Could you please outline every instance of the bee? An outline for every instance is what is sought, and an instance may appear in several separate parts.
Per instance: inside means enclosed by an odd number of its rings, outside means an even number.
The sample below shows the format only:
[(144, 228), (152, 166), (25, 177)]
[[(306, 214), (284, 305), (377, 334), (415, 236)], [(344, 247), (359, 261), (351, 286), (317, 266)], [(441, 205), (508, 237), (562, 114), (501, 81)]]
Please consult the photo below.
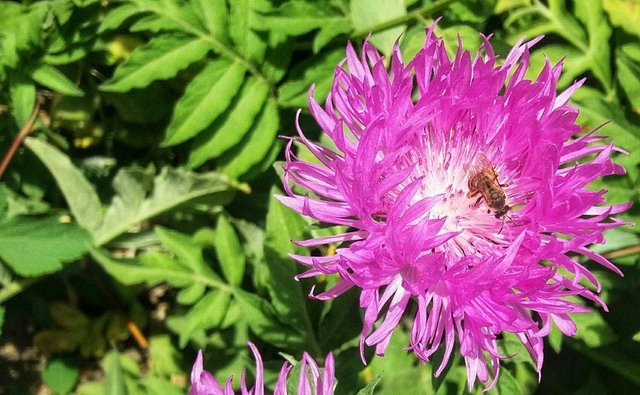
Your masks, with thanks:
[(507, 203), (507, 198), (503, 188), (507, 184), (500, 184), (498, 178), (498, 174), (484, 154), (478, 153), (467, 167), (468, 179), (468, 189), (467, 198), (471, 198), (480, 195), (474, 206), (478, 206), (483, 198), (487, 205), (495, 214), (495, 218), (500, 218), (506, 216), (511, 207)]

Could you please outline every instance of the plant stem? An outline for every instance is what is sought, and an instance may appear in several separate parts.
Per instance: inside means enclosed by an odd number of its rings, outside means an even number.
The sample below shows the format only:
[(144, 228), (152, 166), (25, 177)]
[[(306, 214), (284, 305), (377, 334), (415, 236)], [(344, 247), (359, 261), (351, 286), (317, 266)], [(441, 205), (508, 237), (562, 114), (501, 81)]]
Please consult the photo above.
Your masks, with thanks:
[(634, 246), (626, 247), (608, 252), (604, 254), (603, 254), (605, 258), (609, 259), (613, 259), (617, 258), (624, 257), (640, 253), (640, 245), (636, 245)]
[(0, 164), (0, 178), (3, 175), (7, 167), (15, 153), (24, 140), (32, 131), (36, 121), (40, 106), (39, 102), (36, 99), (36, 103), (30, 117), (20, 130), (14, 139), (9, 149)]

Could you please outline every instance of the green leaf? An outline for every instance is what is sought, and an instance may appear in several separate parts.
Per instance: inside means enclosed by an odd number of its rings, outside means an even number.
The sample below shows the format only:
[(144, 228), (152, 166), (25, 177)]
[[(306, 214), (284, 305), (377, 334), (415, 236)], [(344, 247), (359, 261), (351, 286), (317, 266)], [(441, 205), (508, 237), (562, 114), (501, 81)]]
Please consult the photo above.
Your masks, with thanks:
[(149, 356), (151, 372), (157, 375), (164, 376), (169, 376), (174, 374), (183, 373), (180, 364), (181, 354), (173, 344), (170, 336), (166, 334), (154, 335), (149, 338)]
[(208, 160), (218, 157), (231, 148), (238, 144), (249, 131), (264, 104), (269, 91), (267, 85), (263, 82), (252, 77), (247, 79), (231, 105), (231, 109), (205, 130), (196, 137), (189, 158), (189, 167), (194, 168), (203, 164)]
[(237, 146), (225, 153), (220, 159), (220, 169), (232, 178), (237, 178), (251, 169), (254, 165), (259, 163), (269, 152), (277, 135), (279, 127), (279, 113), (277, 103), (273, 100), (268, 100), (265, 106), (250, 131)]
[(56, 68), (47, 64), (41, 63), (32, 70), (30, 74), (33, 80), (42, 85), (53, 90), (54, 91), (65, 95), (74, 96), (83, 96), (84, 92), (78, 87), (61, 72)]
[(220, 199), (225, 198), (224, 193), (231, 190), (226, 176), (215, 172), (196, 174), (180, 169), (164, 168), (153, 180), (150, 173), (139, 168), (125, 168), (120, 171), (114, 180), (114, 188), (117, 193), (105, 214), (103, 224), (94, 234), (96, 245), (102, 245), (121, 235), (131, 227), (145, 220), (149, 219), (197, 198), (214, 195), (209, 203), (213, 205)]
[(108, 353), (104, 360), (104, 366), (106, 381), (104, 395), (128, 395), (129, 392), (125, 382), (125, 378), (119, 353), (115, 350)]
[(274, 186), (270, 192), (270, 198), (266, 222), (265, 256), (267, 264), (258, 269), (263, 272), (267, 289), (271, 297), (272, 302), (282, 321), (294, 327), (305, 331), (307, 335), (313, 337), (312, 328), (307, 328), (309, 324), (306, 303), (307, 297), (299, 282), (294, 279), (298, 272), (297, 264), (288, 255), (289, 251), (305, 255), (306, 251), (294, 246), (290, 241), (303, 239), (306, 222), (296, 213), (278, 201), (274, 196), (282, 193)]
[(176, 145), (193, 137), (208, 126), (227, 109), (243, 82), (246, 70), (244, 66), (237, 62), (230, 63), (221, 59), (210, 63), (189, 83), (183, 96), (176, 104), (171, 122), (167, 129), (164, 146)]
[[(578, 120), (579, 123), (586, 123), (590, 128), (594, 128), (606, 122), (608, 123), (603, 129), (603, 133), (611, 136), (616, 145), (631, 153), (639, 152), (640, 148), (640, 127), (628, 121), (622, 109), (619, 104), (605, 101), (602, 96), (595, 91), (583, 88), (574, 95), (574, 101), (579, 105), (580, 113)], [(616, 157), (616, 161), (625, 167), (631, 180), (638, 180), (640, 176), (637, 166), (640, 161), (640, 156), (631, 154), (633, 155), (621, 155)], [(633, 184), (628, 186), (633, 188)]]
[(622, 51), (618, 51), (616, 55), (617, 78), (621, 86), (628, 98), (635, 113), (640, 113), (640, 64), (634, 62)]
[(605, 0), (603, 3), (604, 8), (608, 15), (613, 25), (621, 28), (627, 32), (636, 36), (640, 37), (640, 5), (637, 0)]
[(183, 326), (179, 338), (179, 347), (184, 348), (188, 341), (195, 332), (199, 330), (204, 330), (216, 328), (223, 322), (231, 300), (231, 294), (225, 290), (213, 290), (208, 293), (197, 303), (191, 308), (184, 318)]
[(617, 340), (617, 336), (609, 325), (598, 312), (591, 312), (593, 313), (579, 314), (575, 314), (571, 316), (578, 328), (576, 335), (576, 339), (581, 339), (588, 347), (593, 348), (601, 347), (609, 344)]
[(38, 219), (23, 217), (15, 217), (0, 223), (0, 257), (17, 273), (24, 276), (36, 276), (53, 272), (60, 269), (63, 261), (69, 261), (79, 258), (87, 251), (91, 240), (87, 232), (73, 224), (61, 224), (58, 219), (53, 217)]
[(330, 90), (336, 66), (345, 57), (344, 48), (337, 48), (322, 53), (318, 56), (310, 58), (293, 67), (290, 73), (290, 77), (286, 81), (279, 89), (278, 94), (279, 105), (293, 108), (307, 107), (307, 93), (312, 84), (315, 84), (315, 99), (322, 102)]
[(259, 31), (271, 31), (274, 36), (285, 38), (289, 36), (301, 36), (313, 30), (319, 30), (313, 40), (313, 52), (317, 53), (333, 39), (338, 35), (351, 32), (353, 28), (348, 18), (334, 5), (324, 2), (310, 2), (297, 0), (284, 3), (276, 10), (263, 14), (258, 13), (254, 15), (252, 27)]
[(382, 378), (382, 374), (378, 374), (372, 379), (367, 384), (367, 385), (358, 391), (357, 395), (373, 395), (374, 393), (375, 387), (378, 385)]
[(191, 305), (195, 303), (202, 298), (206, 290), (206, 288), (203, 284), (199, 283), (195, 283), (180, 291), (175, 299), (181, 304), (186, 305)]
[(219, 41), (224, 42), (230, 41), (228, 27), (229, 20), (227, 5), (227, 1), (223, 0), (192, 0), (191, 5), (199, 17), (209, 33)]
[(258, 34), (250, 27), (256, 24), (253, 21), (255, 9), (260, 10), (260, 0), (235, 0), (229, 3), (230, 7), (229, 34), (240, 55), (257, 64), (259, 64), (263, 61), (267, 47)]
[(75, 387), (78, 381), (80, 373), (77, 364), (67, 358), (56, 357), (50, 360), (42, 373), (42, 377), (46, 384), (54, 391), (60, 393), (68, 393)]
[(102, 210), (101, 203), (93, 187), (78, 168), (70, 161), (69, 157), (51, 145), (44, 141), (33, 138), (26, 138), (25, 144), (44, 164), (51, 173), (63, 194), (71, 212), (79, 225), (92, 232), (96, 230), (102, 223)]
[(247, 292), (237, 287), (234, 291), (235, 299), (238, 303), (243, 314), (242, 318), (249, 326), (255, 334), (264, 340), (276, 346), (287, 348), (302, 348), (307, 349), (309, 345), (301, 336), (299, 332), (281, 323), (272, 305), (267, 301), (252, 293)]
[(611, 52), (609, 42), (612, 33), (612, 29), (609, 25), (602, 8), (602, 0), (592, 0), (588, 7), (576, 7), (575, 12), (578, 19), (584, 23), (589, 38), (588, 43), (588, 48), (586, 56), (590, 59), (590, 68), (603, 85), (608, 92), (611, 88), (612, 83), (611, 70)]
[(11, 76), (9, 87), (9, 91), (11, 102), (11, 112), (16, 121), (17, 125), (21, 127), (22, 125), (26, 124), (32, 113), (36, 102), (36, 88), (32, 81), (26, 78), (22, 74), (16, 73)]
[(508, 369), (503, 368), (500, 370), (500, 374), (498, 382), (496, 387), (492, 390), (487, 393), (493, 395), (495, 394), (502, 395), (524, 395), (524, 393), (519, 386), (517, 381)]
[(131, 54), (128, 60), (117, 68), (113, 78), (100, 86), (100, 90), (111, 92), (126, 92), (132, 89), (146, 87), (153, 81), (173, 78), (177, 73), (196, 61), (203, 59), (210, 48), (210, 44), (205, 39), (172, 35), (161, 35), (155, 37), (148, 43), (135, 49)]
[(244, 276), (245, 266), (245, 256), (237, 235), (233, 227), (225, 215), (220, 215), (217, 226), (215, 243), (216, 253), (223, 273), (230, 285), (239, 286), (242, 282)]
[(186, 269), (194, 273), (207, 275), (211, 275), (211, 269), (204, 260), (202, 254), (202, 249), (187, 235), (158, 226), (155, 226), (155, 232), (162, 244), (178, 258), (177, 262)]
[(159, 252), (150, 252), (142, 254), (137, 260), (115, 259), (105, 250), (93, 249), (91, 254), (95, 261), (101, 265), (105, 271), (118, 281), (126, 285), (132, 285), (144, 283), (152, 286), (161, 282), (165, 281), (177, 287), (185, 287), (193, 283), (199, 282), (208, 285), (208, 278), (187, 271), (171, 258)]
[[(406, 15), (406, 10), (402, 0), (351, 0), (350, 5), (351, 17), (356, 31), (367, 31), (379, 24), (390, 20), (399, 17)], [(373, 34), (370, 41), (381, 51), (386, 54), (390, 54), (394, 43), (400, 36), (406, 27), (405, 24)]]
[(135, 5), (131, 4), (124, 4), (112, 9), (106, 14), (102, 20), (98, 29), (98, 33), (102, 33), (113, 30), (117, 30), (122, 28), (124, 23), (130, 18), (139, 13), (138, 9)]
[(29, 51), (34, 51), (41, 39), (41, 29), (43, 24), (43, 20), (48, 12), (48, 4), (43, 3), (27, 6), (13, 2), (0, 2), (0, 15), (2, 15), (2, 24), (0, 24), (0, 46), (2, 55), (0, 58), (0, 79), (4, 79), (4, 66), (11, 68), (16, 68), (20, 65), (22, 55), (28, 55)]

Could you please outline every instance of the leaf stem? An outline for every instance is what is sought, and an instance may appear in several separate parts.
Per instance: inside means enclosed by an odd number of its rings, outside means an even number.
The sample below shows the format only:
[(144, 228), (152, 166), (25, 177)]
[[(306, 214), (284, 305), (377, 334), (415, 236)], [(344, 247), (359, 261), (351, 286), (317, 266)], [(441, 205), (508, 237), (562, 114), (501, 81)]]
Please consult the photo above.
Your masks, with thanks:
[(374, 33), (389, 29), (397, 26), (402, 25), (415, 19), (419, 20), (421, 18), (427, 15), (433, 14), (445, 9), (448, 5), (457, 0), (441, 0), (439, 2), (427, 5), (410, 12), (405, 15), (385, 21), (370, 28), (354, 32), (351, 36), (354, 38), (366, 37), (370, 33)]
[(4, 173), (15, 153), (22, 143), (27, 136), (31, 133), (33, 129), (39, 112), (40, 106), (39, 100), (36, 100), (36, 103), (32, 112), (28, 120), (23, 126), (15, 137), (9, 149), (5, 155), (0, 165), (0, 178)]
[(604, 257), (608, 259), (613, 259), (617, 258), (624, 257), (640, 253), (640, 245), (634, 245), (636, 246), (631, 246), (622, 248), (608, 252), (604, 254)]

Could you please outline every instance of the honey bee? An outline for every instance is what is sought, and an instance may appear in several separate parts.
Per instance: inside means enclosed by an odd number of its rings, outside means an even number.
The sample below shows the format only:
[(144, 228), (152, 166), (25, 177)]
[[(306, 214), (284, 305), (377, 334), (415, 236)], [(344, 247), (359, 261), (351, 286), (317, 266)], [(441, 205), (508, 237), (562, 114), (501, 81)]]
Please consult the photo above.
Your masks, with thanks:
[(469, 190), (466, 197), (471, 198), (480, 195), (474, 206), (478, 206), (483, 198), (487, 205), (495, 214), (495, 218), (500, 218), (505, 216), (511, 208), (507, 203), (504, 188), (506, 184), (500, 184), (498, 178), (498, 174), (484, 154), (478, 153), (467, 167), (468, 179), (468, 186)]

